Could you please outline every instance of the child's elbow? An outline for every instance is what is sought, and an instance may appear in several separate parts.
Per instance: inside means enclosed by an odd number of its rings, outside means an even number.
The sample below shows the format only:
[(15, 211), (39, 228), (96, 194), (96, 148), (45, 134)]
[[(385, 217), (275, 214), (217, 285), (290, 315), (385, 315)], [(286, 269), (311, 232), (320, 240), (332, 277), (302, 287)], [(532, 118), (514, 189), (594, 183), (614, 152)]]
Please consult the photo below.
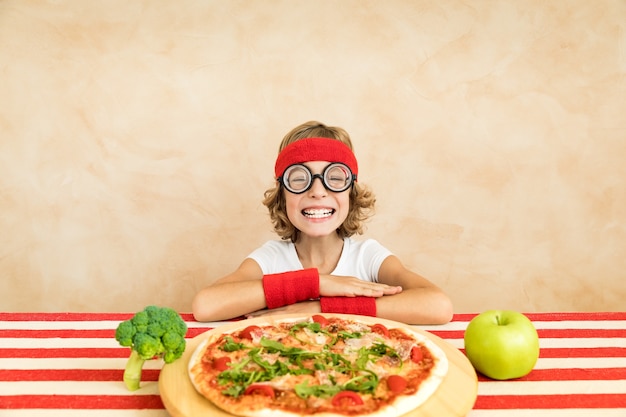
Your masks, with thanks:
[(195, 320), (201, 322), (210, 320), (210, 311), (208, 311), (206, 307), (207, 303), (203, 301), (201, 294), (202, 293), (198, 293), (192, 300), (192, 314)]
[(450, 322), (453, 318), (454, 313), (452, 301), (445, 293), (442, 292), (438, 294), (437, 307), (437, 312), (433, 318), (434, 322), (433, 324), (446, 324)]

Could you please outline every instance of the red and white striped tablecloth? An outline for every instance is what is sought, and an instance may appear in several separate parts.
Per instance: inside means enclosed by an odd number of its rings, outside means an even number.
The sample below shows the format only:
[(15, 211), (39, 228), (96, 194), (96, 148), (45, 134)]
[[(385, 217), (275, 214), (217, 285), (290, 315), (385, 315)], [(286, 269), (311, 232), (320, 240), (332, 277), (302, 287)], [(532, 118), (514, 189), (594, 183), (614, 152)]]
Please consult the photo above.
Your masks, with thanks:
[[(129, 350), (119, 346), (114, 338), (114, 331), (120, 321), (130, 318), (133, 314), (65, 313), (0, 313), (0, 416), (31, 417), (72, 416), (168, 417), (159, 395), (157, 383), (162, 361), (148, 361), (144, 369), (142, 389), (135, 392), (128, 392), (121, 381)], [(510, 381), (494, 381), (479, 376), (478, 398), (468, 417), (523, 416), (543, 417), (588, 416), (626, 417), (626, 313), (542, 313), (526, 315), (534, 322), (540, 337), (540, 358), (534, 370), (527, 377)], [(439, 336), (458, 349), (463, 350), (463, 333), (473, 314), (456, 315), (451, 323), (441, 326), (417, 326)], [(196, 323), (190, 314), (181, 314), (189, 326), (188, 337), (192, 337), (224, 323)]]

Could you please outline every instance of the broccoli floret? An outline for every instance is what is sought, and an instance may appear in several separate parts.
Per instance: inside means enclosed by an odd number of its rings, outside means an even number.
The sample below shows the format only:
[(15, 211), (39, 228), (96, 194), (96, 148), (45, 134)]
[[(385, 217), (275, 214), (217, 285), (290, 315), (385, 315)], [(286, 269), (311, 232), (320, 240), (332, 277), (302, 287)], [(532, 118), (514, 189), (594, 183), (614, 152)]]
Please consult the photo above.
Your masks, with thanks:
[(130, 319), (120, 323), (116, 330), (115, 337), (122, 347), (131, 347), (131, 353), (125, 368), (123, 379), (127, 388), (132, 391), (139, 389), (140, 385), (143, 364), (147, 360), (162, 358), (166, 364), (171, 363), (183, 355), (186, 344), (185, 337), (187, 330), (187, 325), (176, 311), (167, 307), (148, 306), (144, 310), (137, 313)]

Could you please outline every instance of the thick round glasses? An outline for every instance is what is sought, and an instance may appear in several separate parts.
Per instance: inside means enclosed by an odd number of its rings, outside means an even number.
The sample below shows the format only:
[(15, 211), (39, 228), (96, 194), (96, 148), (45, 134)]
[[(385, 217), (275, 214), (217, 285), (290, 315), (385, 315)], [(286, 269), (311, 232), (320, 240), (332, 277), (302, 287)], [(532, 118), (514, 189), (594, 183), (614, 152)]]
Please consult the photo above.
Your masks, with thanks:
[(307, 166), (301, 164), (297, 164), (289, 166), (278, 180), (285, 188), (288, 191), (295, 194), (300, 194), (305, 192), (311, 188), (315, 178), (320, 178), (324, 187), (331, 192), (343, 192), (350, 188), (357, 177), (351, 171), (349, 167), (341, 163), (332, 163), (323, 170), (322, 174), (313, 174)]

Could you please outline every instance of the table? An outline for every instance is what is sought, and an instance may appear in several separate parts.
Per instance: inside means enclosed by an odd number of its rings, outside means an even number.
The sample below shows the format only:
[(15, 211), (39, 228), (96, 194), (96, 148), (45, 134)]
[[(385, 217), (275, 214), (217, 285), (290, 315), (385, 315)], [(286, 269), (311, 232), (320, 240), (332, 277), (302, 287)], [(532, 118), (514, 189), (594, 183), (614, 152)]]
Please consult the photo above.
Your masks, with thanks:
[[(114, 331), (120, 321), (130, 318), (133, 314), (115, 313), (0, 313), (0, 416), (31, 417), (72, 416), (168, 417), (160, 398), (157, 384), (162, 361), (148, 361), (144, 367), (142, 388), (134, 392), (127, 391), (121, 381), (129, 350), (119, 346), (114, 338)], [(535, 369), (527, 377), (510, 381), (494, 381), (479, 375), (478, 398), (468, 417), (523, 416), (543, 417), (588, 416), (626, 417), (626, 312), (612, 313), (538, 313), (526, 315), (534, 322), (540, 337), (541, 354)], [(440, 326), (416, 326), (439, 336), (462, 351), (464, 330), (474, 314), (457, 314), (451, 323)], [(189, 327), (188, 338), (193, 337), (227, 322), (198, 323), (189, 313), (182, 314)]]

